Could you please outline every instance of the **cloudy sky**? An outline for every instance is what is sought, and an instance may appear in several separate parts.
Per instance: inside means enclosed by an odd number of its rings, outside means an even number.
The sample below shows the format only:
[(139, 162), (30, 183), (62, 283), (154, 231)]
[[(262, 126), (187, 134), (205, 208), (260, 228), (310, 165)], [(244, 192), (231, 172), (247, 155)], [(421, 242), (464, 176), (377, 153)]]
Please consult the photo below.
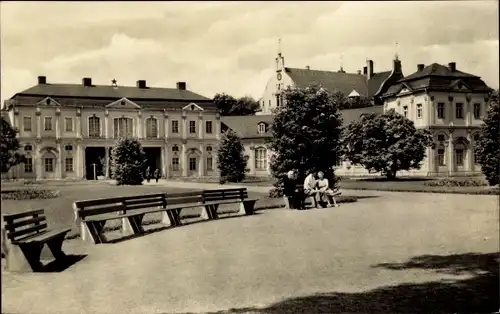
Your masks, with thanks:
[(491, 87), (499, 88), (499, 56), (498, 1), (400, 2), (141, 2), (2, 2), (1, 7), (1, 100), (9, 98), (17, 92), (35, 85), (37, 75), (46, 75), (49, 83), (81, 83), (81, 77), (92, 77), (95, 84), (109, 84), (114, 77), (120, 85), (134, 85), (136, 80), (146, 79), (149, 86), (174, 87), (176, 81), (186, 81), (190, 90), (211, 98), (216, 92), (225, 92), (237, 96), (250, 95), (258, 99), (273, 72), (278, 45), (278, 38), (283, 38), (281, 47), (287, 66), (329, 70), (338, 70), (342, 61), (345, 71), (355, 72), (364, 66), (367, 58), (375, 61), (375, 71), (389, 70), (396, 49), (403, 63), (403, 72), (407, 75), (414, 72), (418, 63), (428, 64), (434, 62), (445, 64), (454, 60), (459, 70), (481, 76)]

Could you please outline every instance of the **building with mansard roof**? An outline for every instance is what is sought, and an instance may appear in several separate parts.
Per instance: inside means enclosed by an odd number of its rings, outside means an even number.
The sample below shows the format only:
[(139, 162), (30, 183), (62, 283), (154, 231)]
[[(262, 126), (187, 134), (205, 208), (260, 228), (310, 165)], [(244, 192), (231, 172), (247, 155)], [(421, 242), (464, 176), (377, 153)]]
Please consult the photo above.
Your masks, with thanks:
[(176, 88), (160, 88), (147, 86), (146, 80), (138, 80), (136, 86), (119, 86), (114, 79), (111, 85), (94, 85), (91, 78), (83, 78), (82, 84), (67, 84), (49, 83), (45, 76), (39, 76), (37, 85), (16, 94), (5, 102), (3, 114), (8, 116), (11, 124), (19, 130), (19, 137), (23, 152), (27, 157), (26, 163), (12, 168), (4, 177), (35, 179), (94, 179), (98, 177), (109, 177), (110, 149), (118, 137), (135, 137), (140, 140), (148, 157), (148, 164), (152, 171), (159, 168), (163, 177), (210, 176), (216, 174), (215, 148), (219, 140), (221, 127), (219, 115), (212, 100), (188, 90), (185, 82), (178, 82)]

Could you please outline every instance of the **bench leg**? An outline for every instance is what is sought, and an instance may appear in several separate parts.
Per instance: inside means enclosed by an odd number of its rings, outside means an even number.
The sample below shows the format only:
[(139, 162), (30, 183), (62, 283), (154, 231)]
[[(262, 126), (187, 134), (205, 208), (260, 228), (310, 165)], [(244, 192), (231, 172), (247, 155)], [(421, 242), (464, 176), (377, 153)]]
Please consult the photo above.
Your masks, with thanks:
[(130, 235), (135, 235), (140, 234), (144, 232), (144, 230), (142, 227), (142, 222), (144, 215), (145, 214), (140, 214), (142, 215), (139, 215), (127, 217), (122, 218), (122, 233), (127, 236)]
[(241, 202), (240, 203), (240, 209), (238, 213), (239, 214), (251, 215), (254, 214), (254, 209), (256, 201), (257, 200), (245, 200)]
[(95, 244), (104, 243), (108, 242), (106, 237), (103, 233), (103, 231), (106, 221), (92, 221), (90, 222), (85, 222), (86, 228), (88, 231), (90, 236), (87, 238), (87, 242)]
[(202, 213), (200, 217), (203, 219), (207, 220), (218, 219), (218, 215), (217, 210), (219, 206), (218, 204), (214, 204), (210, 205), (204, 205), (203, 208)]
[(174, 209), (172, 210), (165, 210), (162, 214), (162, 223), (169, 225), (173, 227), (181, 225), (180, 216), (181, 209)]
[(44, 244), (34, 243), (32, 244), (14, 245), (10, 245), (7, 256), (6, 267), (8, 271), (15, 272), (34, 272), (38, 271), (42, 269), (43, 265), (40, 260), (41, 252), (43, 245)]
[(62, 259), (66, 257), (66, 255), (62, 250), (62, 244), (63, 244), (66, 233), (60, 235), (55, 238), (50, 240), (47, 244), (52, 254), (56, 260), (58, 259)]

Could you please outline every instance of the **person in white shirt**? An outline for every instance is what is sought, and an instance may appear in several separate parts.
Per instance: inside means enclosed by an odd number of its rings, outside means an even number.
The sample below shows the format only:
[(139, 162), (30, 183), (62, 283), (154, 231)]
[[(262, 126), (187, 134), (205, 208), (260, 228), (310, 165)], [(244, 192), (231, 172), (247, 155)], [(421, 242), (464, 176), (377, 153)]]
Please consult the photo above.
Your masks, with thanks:
[(318, 174), (317, 187), (319, 190), (318, 194), (321, 201), (327, 203), (327, 207), (331, 207), (330, 200), (333, 200), (334, 206), (337, 207), (339, 206), (336, 201), (335, 196), (340, 195), (340, 191), (333, 191), (329, 186), (329, 181), (324, 176), (324, 174), (321, 170)]
[(317, 199), (319, 191), (317, 188), (317, 184), (315, 176), (315, 171), (311, 171), (304, 181), (304, 190), (305, 198), (310, 197), (314, 198), (314, 206), (318, 208), (318, 203)]

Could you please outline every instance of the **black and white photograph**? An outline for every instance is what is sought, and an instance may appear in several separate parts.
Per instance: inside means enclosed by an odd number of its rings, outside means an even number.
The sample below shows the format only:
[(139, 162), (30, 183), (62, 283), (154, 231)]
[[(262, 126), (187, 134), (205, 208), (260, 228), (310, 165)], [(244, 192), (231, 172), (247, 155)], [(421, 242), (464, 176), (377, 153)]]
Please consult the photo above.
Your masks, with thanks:
[(1, 202), (1, 314), (177, 314), (500, 313), (500, 205), (499, 2), (486, 1), (4, 1), (0, 2)]

